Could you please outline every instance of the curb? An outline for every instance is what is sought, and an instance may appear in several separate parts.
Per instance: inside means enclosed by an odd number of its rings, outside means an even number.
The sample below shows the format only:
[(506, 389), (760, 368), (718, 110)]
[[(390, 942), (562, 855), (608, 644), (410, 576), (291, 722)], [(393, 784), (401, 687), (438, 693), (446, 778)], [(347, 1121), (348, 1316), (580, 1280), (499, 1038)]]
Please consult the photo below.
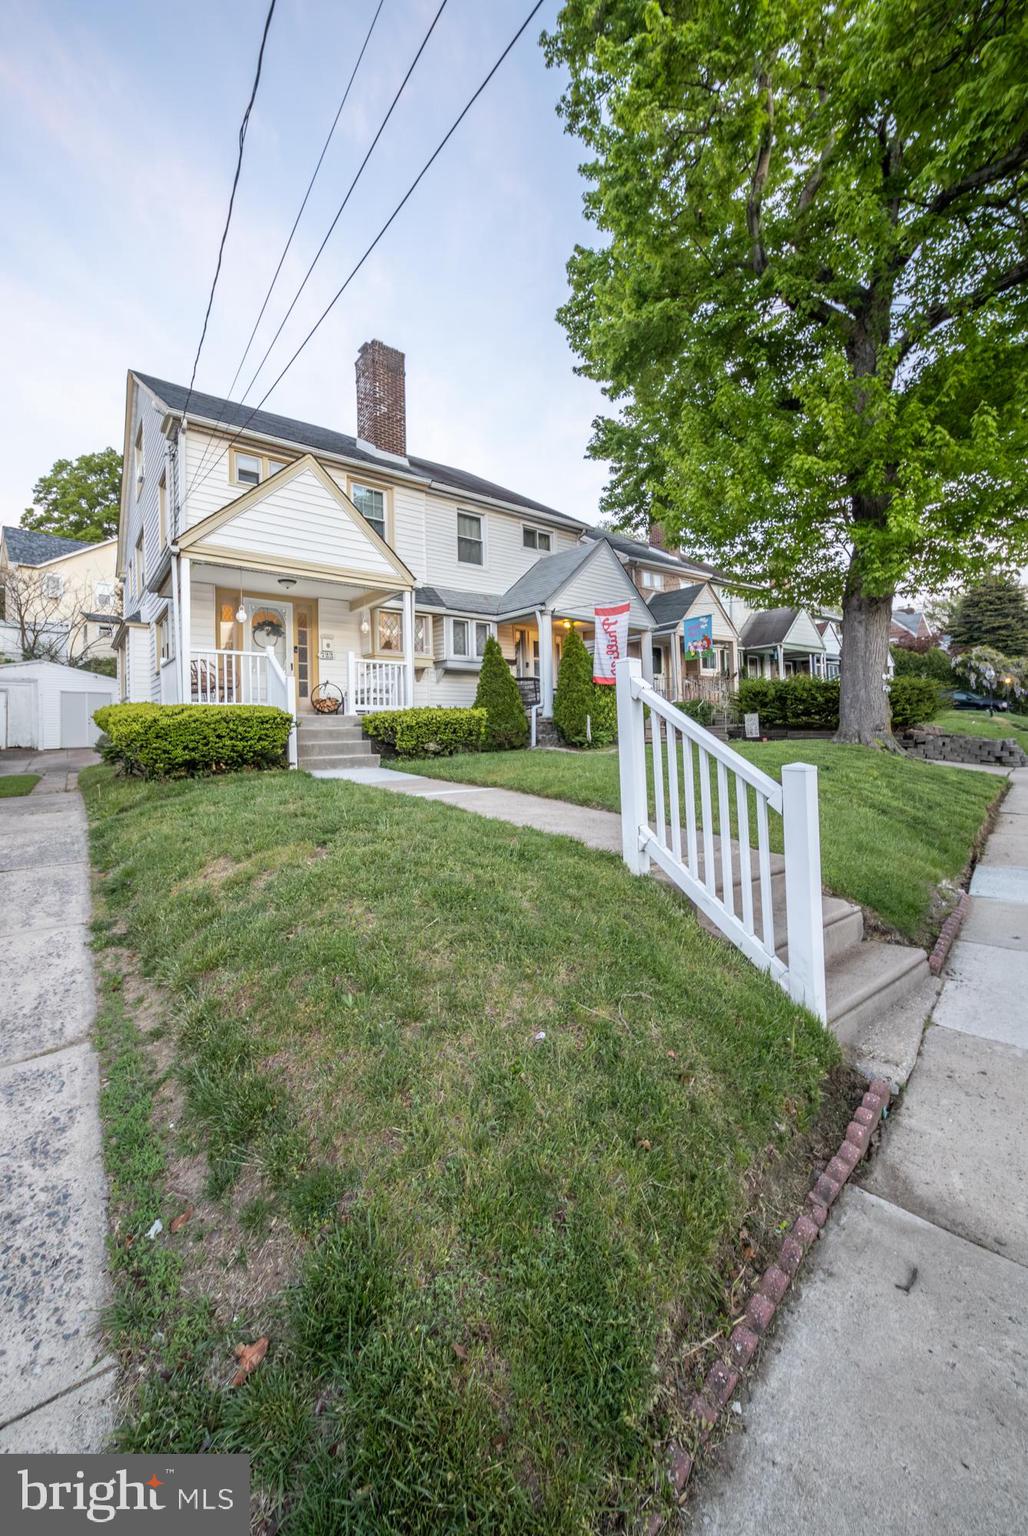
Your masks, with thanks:
[(957, 937), (970, 908), (970, 896), (966, 890), (961, 892), (957, 905), (943, 924), (928, 961), (930, 971), (933, 976), (938, 976), (944, 967), (951, 948)]
[[(888, 1081), (877, 1077), (869, 1085), (847, 1128), (841, 1145), (806, 1196), (804, 1206), (782, 1242), (777, 1260), (765, 1270), (748, 1300), (743, 1320), (735, 1326), (730, 1336), (725, 1357), (713, 1363), (699, 1392), (691, 1399), (690, 1414), (695, 1431), (695, 1451), (674, 1443), (670, 1448), (669, 1480), (680, 1503), (684, 1500), (700, 1449), (707, 1443), (721, 1416), (726, 1414), (744, 1368), (751, 1363), (809, 1249), (819, 1237), (833, 1205), (853, 1171), (868, 1150), (874, 1132), (889, 1104), (892, 1091)], [(646, 1536), (655, 1536), (664, 1528), (665, 1516), (655, 1513), (645, 1525)]]

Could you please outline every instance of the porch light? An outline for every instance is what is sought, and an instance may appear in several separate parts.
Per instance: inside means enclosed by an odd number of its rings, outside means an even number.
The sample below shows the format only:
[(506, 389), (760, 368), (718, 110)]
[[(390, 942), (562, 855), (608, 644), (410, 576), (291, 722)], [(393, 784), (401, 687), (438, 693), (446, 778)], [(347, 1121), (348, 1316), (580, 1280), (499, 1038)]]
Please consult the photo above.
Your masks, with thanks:
[(241, 601), (240, 605), (235, 614), (235, 620), (240, 624), (245, 624), (247, 616), (246, 610)]
[(563, 627), (568, 631), (572, 626), (572, 622), (566, 619), (563, 621)]
[(278, 584), (287, 589), (290, 589), (296, 585), (297, 578), (290, 576), (287, 576), (278, 578)]
[(360, 625), (360, 632), (366, 636), (370, 632), (370, 624), (368, 619), (366, 616), (362, 618)]

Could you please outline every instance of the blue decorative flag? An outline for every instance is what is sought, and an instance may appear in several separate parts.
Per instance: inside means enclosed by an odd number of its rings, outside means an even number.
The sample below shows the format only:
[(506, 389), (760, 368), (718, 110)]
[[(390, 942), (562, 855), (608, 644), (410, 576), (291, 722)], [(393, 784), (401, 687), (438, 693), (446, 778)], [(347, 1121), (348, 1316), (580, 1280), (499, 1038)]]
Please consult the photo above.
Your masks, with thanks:
[(687, 618), (683, 620), (683, 629), (686, 657), (691, 660), (701, 651), (709, 651), (713, 647), (712, 624), (712, 615), (707, 615), (702, 617)]

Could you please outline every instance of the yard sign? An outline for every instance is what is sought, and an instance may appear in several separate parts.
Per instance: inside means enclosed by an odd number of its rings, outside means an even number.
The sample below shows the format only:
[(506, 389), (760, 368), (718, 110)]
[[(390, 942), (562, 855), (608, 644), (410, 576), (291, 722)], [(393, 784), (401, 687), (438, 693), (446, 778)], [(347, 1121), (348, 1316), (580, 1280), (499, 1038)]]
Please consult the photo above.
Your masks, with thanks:
[(618, 605), (596, 607), (594, 611), (595, 635), (593, 657), (594, 665), (593, 682), (610, 685), (615, 683), (615, 663), (628, 655), (629, 616), (631, 605), (630, 600)]
[(691, 660), (701, 651), (708, 651), (713, 647), (712, 624), (712, 615), (684, 619), (683, 628), (686, 657)]

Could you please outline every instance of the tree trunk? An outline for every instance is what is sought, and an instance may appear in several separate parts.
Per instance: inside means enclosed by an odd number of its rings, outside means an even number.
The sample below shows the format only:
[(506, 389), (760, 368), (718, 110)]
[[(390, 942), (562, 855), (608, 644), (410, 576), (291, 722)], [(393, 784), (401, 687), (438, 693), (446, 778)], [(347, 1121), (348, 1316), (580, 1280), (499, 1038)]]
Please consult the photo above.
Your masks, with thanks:
[(883, 677), (888, 672), (889, 650), (889, 628), (894, 594), (870, 597), (861, 592), (858, 572), (851, 565), (843, 605), (840, 702), (840, 721), (836, 741), (894, 748), (888, 695)]

